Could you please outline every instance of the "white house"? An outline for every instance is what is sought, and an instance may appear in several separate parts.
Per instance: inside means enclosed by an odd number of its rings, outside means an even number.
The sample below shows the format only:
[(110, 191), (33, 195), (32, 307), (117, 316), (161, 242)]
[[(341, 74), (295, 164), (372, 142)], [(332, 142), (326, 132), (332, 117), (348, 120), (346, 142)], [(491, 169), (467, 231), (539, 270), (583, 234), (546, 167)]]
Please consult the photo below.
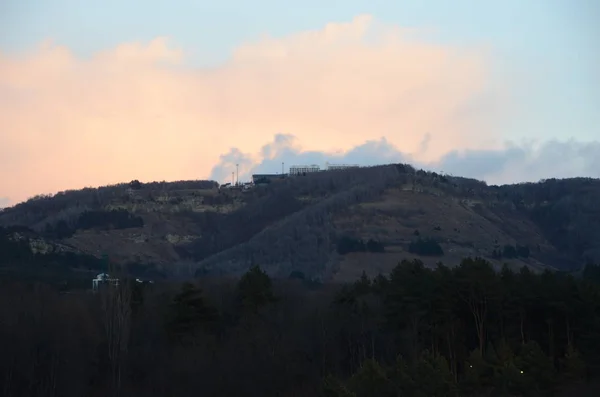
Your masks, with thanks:
[(289, 168), (289, 174), (292, 175), (301, 175), (309, 173), (319, 172), (321, 168), (317, 165), (294, 165)]
[(97, 291), (98, 290), (100, 285), (105, 285), (118, 286), (119, 284), (119, 279), (117, 278), (111, 278), (109, 274), (105, 273), (100, 273), (92, 280), (93, 286), (92, 284), (93, 290), (93, 291)]

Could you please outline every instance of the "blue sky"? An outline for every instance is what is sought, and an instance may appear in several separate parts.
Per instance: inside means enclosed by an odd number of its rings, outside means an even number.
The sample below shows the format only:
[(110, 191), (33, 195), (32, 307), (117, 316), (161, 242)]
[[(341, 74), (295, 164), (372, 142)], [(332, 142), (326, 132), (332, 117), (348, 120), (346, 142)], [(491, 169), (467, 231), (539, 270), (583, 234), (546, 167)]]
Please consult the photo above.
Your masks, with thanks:
[[(300, 2), (223, 0), (218, 2), (183, 0), (162, 1), (114, 0), (94, 1), (72, 0), (2, 0), (0, 4), (0, 52), (10, 58), (27, 51), (33, 51), (44, 40), (51, 39), (57, 44), (66, 46), (77, 57), (87, 58), (100, 50), (108, 50), (126, 42), (147, 42), (159, 36), (168, 36), (176, 46), (185, 49), (187, 66), (194, 68), (216, 68), (228, 61), (233, 50), (243, 44), (260, 41), (265, 35), (281, 38), (305, 31), (322, 29), (327, 23), (351, 21), (356, 15), (369, 14), (386, 25), (419, 29), (419, 40), (440, 45), (477, 48), (490, 54), (491, 85), (510, 86), (511, 95), (522, 104), (520, 110), (502, 121), (501, 139), (525, 146), (531, 139), (539, 142), (576, 140), (581, 145), (600, 140), (600, 2), (592, 0), (506, 0), (502, 1), (432, 0), (395, 1), (385, 0), (360, 1), (356, 0), (304, 0)], [(289, 131), (270, 131), (271, 136)]]

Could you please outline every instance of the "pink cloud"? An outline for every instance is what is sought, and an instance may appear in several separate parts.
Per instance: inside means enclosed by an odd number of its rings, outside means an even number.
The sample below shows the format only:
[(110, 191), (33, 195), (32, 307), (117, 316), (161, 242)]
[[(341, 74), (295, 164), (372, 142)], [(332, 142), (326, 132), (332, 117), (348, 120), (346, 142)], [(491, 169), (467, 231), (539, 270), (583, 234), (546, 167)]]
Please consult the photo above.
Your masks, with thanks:
[[(186, 65), (184, 50), (173, 47), (167, 38), (158, 38), (148, 43), (126, 43), (86, 59), (78, 58), (67, 48), (47, 42), (29, 52), (18, 55), (0, 54), (0, 194), (17, 202), (35, 194), (131, 180), (168, 180), (207, 177), (221, 155), (234, 146), (254, 154), (277, 133), (293, 134), (305, 150), (347, 150), (368, 140), (385, 136), (390, 143), (424, 161), (435, 160), (451, 149), (489, 147), (489, 136), (480, 134), (487, 121), (465, 109), (489, 87), (486, 52), (479, 48), (460, 48), (415, 40), (411, 31), (379, 23), (368, 16), (360, 16), (347, 23), (329, 23), (322, 29), (281, 38), (265, 37), (257, 42), (240, 45), (223, 65), (211, 68), (193, 68)], [(419, 148), (426, 134), (431, 136), (425, 153)]]

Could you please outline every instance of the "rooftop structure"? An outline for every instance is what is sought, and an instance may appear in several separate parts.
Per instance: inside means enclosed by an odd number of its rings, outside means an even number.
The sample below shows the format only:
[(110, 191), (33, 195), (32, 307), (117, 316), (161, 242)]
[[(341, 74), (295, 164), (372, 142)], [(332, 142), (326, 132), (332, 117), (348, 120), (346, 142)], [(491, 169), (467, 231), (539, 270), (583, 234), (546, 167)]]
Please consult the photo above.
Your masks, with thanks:
[(94, 291), (98, 291), (98, 290), (102, 285), (111, 286), (118, 286), (119, 284), (119, 279), (117, 278), (112, 278), (109, 274), (105, 273), (100, 273), (92, 280), (93, 286), (92, 284), (93, 290)]
[(254, 184), (269, 183), (273, 180), (285, 178), (285, 174), (253, 174), (252, 176), (252, 180)]
[(326, 169), (329, 170), (340, 170), (354, 168), (359, 168), (359, 165), (355, 164), (331, 164), (327, 162), (326, 165)]
[(292, 175), (302, 175), (308, 173), (320, 172), (320, 167), (317, 165), (294, 165), (289, 167), (289, 174)]

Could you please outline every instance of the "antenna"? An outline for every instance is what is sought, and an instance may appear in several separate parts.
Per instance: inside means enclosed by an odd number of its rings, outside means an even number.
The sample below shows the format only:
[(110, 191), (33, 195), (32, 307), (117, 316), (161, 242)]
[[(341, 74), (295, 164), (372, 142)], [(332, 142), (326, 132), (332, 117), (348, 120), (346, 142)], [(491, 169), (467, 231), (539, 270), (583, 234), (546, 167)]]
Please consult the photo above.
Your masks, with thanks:
[(284, 175), (284, 162), (282, 162), (282, 175)]
[(239, 185), (239, 164), (236, 164), (236, 185)]

